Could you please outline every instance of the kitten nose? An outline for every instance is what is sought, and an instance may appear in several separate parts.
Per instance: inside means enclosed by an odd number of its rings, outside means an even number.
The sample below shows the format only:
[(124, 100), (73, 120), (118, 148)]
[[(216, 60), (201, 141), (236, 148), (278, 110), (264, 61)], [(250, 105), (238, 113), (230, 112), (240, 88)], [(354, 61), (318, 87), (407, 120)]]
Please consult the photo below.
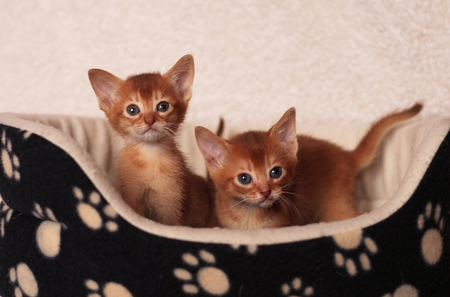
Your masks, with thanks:
[(271, 194), (271, 190), (269, 189), (267, 190), (265, 190), (260, 192), (263, 197), (266, 198)]
[(155, 121), (155, 117), (151, 115), (145, 115), (144, 117), (144, 121), (147, 125), (151, 127)]

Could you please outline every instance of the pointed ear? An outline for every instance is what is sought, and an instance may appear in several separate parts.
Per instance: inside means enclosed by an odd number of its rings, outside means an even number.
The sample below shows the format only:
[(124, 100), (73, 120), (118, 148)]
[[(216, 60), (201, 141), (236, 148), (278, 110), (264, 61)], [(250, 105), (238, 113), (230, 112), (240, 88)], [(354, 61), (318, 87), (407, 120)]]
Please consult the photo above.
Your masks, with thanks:
[(288, 153), (294, 156), (297, 154), (298, 149), (298, 145), (296, 131), (296, 127), (295, 108), (290, 108), (273, 127), (269, 131), (271, 137), (273, 137), (280, 142), (285, 144), (287, 149)]
[(90, 69), (88, 72), (89, 79), (91, 83), (93, 89), (98, 99), (100, 107), (103, 111), (109, 110), (112, 106), (114, 102), (114, 97), (120, 85), (123, 81), (109, 72), (99, 69)]
[(195, 135), (199, 149), (203, 155), (206, 162), (209, 168), (216, 170), (222, 167), (228, 153), (230, 144), (224, 140), (213, 133), (207, 129), (199, 126), (195, 128)]
[(177, 89), (181, 97), (187, 102), (191, 99), (192, 93), (191, 89), (193, 82), (195, 73), (194, 64), (194, 60), (192, 55), (185, 55), (167, 72), (163, 76), (171, 80)]

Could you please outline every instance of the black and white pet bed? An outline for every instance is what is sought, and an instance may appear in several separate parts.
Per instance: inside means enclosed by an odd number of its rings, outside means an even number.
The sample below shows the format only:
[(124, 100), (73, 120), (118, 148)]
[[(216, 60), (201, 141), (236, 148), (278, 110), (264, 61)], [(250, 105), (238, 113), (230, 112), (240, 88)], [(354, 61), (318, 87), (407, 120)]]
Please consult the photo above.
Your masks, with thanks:
[[(57, 117), (2, 114), (0, 118), (0, 274), (0, 296), (102, 296), (106, 297), (171, 296), (328, 296), (374, 296), (381, 297), (420, 296), (450, 296), (450, 151), (449, 120), (413, 121), (395, 128), (387, 135), (373, 164), (362, 173), (357, 185), (358, 207), (371, 212), (351, 220), (269, 230), (246, 231), (217, 229), (199, 229), (165, 226), (137, 216), (122, 202), (108, 174), (113, 172), (113, 159), (120, 147), (105, 120), (73, 117)], [(331, 130), (327, 128), (316, 132), (340, 136), (350, 148), (364, 133), (364, 129)]]

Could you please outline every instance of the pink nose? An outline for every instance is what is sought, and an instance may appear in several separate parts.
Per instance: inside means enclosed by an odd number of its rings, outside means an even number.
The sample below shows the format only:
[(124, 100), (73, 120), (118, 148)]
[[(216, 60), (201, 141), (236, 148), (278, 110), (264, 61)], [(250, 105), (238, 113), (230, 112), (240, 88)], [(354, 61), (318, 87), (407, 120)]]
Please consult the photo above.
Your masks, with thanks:
[(267, 190), (265, 190), (260, 192), (263, 197), (265, 198), (269, 197), (270, 193), (271, 195), (271, 190), (269, 189)]
[(149, 126), (151, 127), (155, 121), (155, 120), (154, 116), (150, 115), (146, 115), (144, 118), (144, 122)]

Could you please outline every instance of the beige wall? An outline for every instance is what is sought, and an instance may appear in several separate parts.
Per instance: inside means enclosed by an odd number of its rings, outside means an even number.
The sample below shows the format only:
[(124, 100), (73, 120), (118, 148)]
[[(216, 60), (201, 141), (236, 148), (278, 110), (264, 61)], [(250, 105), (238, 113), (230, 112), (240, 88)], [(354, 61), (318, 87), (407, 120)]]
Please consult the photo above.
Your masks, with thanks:
[(367, 124), (394, 109), (406, 107), (419, 100), (427, 104), (422, 117), (450, 116), (450, 1), (371, 1), (247, 0), (215, 1), (193, 0), (149, 1), (145, 0), (115, 1), (42, 1), (0, 1), (0, 111), (11, 111), (23, 113), (51, 113), (102, 117), (87, 77), (88, 68), (102, 68), (121, 77), (140, 72), (168, 70), (183, 54), (190, 53), (194, 55), (196, 66), (195, 87), (188, 118), (188, 122), (214, 127), (219, 116), (223, 116), (229, 127), (242, 130), (257, 127), (266, 128), (278, 119), (285, 110), (292, 106), (297, 108), (298, 124)]

